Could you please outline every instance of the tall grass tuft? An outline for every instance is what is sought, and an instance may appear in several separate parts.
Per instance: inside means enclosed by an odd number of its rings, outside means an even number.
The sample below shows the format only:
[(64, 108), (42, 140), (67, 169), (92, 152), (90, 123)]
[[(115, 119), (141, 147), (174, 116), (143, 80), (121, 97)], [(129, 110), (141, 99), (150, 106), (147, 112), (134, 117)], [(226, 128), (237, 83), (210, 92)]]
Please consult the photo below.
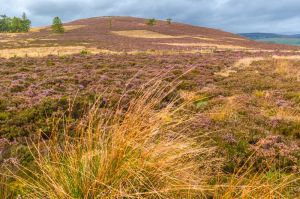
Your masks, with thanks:
[(135, 198), (191, 198), (200, 196), (207, 191), (206, 183), (207, 179), (205, 166), (210, 162), (209, 155), (215, 150), (204, 143), (191, 137), (188, 132), (190, 128), (192, 116), (184, 112), (185, 104), (180, 104), (176, 97), (170, 100), (169, 94), (173, 91), (158, 81), (146, 89), (142, 89), (136, 99), (131, 100), (127, 107), (119, 106), (113, 110), (102, 108), (96, 103), (76, 128), (75, 134), (70, 132), (67, 127), (62, 136), (55, 132), (49, 140), (35, 144), (32, 151), (35, 161), (35, 167), (28, 169), (19, 165), (20, 172), (15, 178), (22, 189), (22, 195), (26, 198)]
[(9, 177), (8, 177), (4, 175), (0, 175), (0, 198), (3, 199), (11, 199), (16, 198), (16, 194), (15, 196), (14, 194), (10, 187), (8, 183), (9, 181)]
[[(245, 164), (232, 174), (228, 175), (226, 181), (221, 180), (217, 182), (214, 191), (213, 198), (228, 199), (236, 198), (251, 199), (261, 198), (266, 199), (289, 198), (298, 198), (300, 191), (299, 187), (300, 185), (300, 180), (299, 175), (295, 172), (291, 173), (287, 173), (282, 170), (276, 169), (269, 169), (267, 168), (261, 171), (257, 171), (254, 167), (254, 154), (252, 154), (247, 160)], [(225, 176), (224, 174), (219, 178), (224, 180)]]

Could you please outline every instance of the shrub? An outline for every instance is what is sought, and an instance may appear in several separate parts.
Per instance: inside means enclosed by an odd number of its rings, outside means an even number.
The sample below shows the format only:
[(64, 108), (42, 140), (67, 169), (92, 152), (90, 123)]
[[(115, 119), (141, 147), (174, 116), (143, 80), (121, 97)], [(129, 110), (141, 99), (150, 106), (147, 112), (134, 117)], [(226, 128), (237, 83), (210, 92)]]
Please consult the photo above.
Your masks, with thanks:
[(55, 64), (56, 63), (50, 60), (47, 60), (46, 63), (47, 66), (54, 66)]
[(8, 119), (9, 115), (9, 113), (5, 112), (0, 112), (0, 121), (4, 121)]
[(85, 49), (86, 50), (81, 50), (80, 53), (82, 55), (88, 55), (90, 52), (89, 51)]
[(55, 17), (53, 20), (52, 26), (51, 27), (53, 32), (56, 33), (63, 33), (65, 32), (61, 19), (59, 17)]
[(152, 19), (148, 19), (146, 24), (149, 26), (153, 26), (156, 25), (156, 19), (154, 18), (150, 18)]
[(169, 19), (166, 19), (167, 23), (170, 25), (172, 23), (172, 19), (171, 18), (167, 18)]
[(109, 29), (113, 28), (112, 27), (112, 17), (108, 17), (108, 21)]

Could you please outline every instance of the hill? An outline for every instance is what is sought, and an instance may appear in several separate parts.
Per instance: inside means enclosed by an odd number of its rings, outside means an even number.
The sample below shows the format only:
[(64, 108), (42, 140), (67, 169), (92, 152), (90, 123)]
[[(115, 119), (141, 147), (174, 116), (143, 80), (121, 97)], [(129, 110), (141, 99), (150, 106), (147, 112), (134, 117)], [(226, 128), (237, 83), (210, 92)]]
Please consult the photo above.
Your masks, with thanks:
[(59, 53), (64, 54), (77, 53), (84, 49), (87, 49), (92, 52), (108, 52), (112, 53), (129, 52), (156, 50), (159, 51), (200, 51), (223, 50), (248, 50), (252, 51), (261, 50), (296, 50), (300, 48), (290, 46), (269, 44), (252, 41), (238, 35), (214, 29), (194, 26), (178, 23), (169, 24), (165, 21), (157, 21), (155, 26), (146, 25), (147, 20), (138, 18), (126, 17), (98, 17), (94, 18), (78, 20), (64, 24), (66, 30), (66, 34), (53, 34), (49, 27), (44, 27), (32, 28), (29, 33), (4, 34), (0, 34), (1, 45), (0, 48), (0, 55), (7, 56), (14, 54), (21, 56), (27, 55), (32, 56), (40, 56), (52, 52), (54, 55)]
[(0, 35), (0, 198), (200, 198), (276, 198), (297, 198), (300, 193), (300, 163), (299, 159), (300, 139), (300, 47), (272, 44), (253, 41), (241, 36), (219, 30), (163, 21), (159, 21), (153, 26), (146, 25), (147, 19), (127, 17), (96, 17), (63, 24), (66, 30), (65, 34), (53, 34), (49, 27), (34, 28), (28, 33), (17, 34), (9, 33)]

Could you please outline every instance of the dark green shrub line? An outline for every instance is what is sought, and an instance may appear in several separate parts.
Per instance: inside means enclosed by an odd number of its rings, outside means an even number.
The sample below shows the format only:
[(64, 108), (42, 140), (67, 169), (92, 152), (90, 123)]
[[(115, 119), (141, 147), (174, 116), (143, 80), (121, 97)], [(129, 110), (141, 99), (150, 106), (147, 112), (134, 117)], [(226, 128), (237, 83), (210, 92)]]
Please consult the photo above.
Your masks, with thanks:
[(25, 13), (24, 12), (21, 18), (15, 17), (11, 18), (6, 16), (7, 15), (1, 15), (0, 18), (0, 32), (9, 32), (14, 33), (23, 32), (27, 32), (30, 30), (31, 22), (27, 17)]

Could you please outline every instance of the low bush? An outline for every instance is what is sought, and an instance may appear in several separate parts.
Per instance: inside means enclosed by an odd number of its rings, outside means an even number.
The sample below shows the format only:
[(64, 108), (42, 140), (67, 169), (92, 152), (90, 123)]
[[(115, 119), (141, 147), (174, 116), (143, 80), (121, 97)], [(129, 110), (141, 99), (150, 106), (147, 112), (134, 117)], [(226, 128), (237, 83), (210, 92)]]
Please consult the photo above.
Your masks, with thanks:
[(150, 18), (152, 19), (148, 19), (146, 23), (148, 26), (152, 26), (156, 25), (156, 21), (157, 22), (155, 18)]

